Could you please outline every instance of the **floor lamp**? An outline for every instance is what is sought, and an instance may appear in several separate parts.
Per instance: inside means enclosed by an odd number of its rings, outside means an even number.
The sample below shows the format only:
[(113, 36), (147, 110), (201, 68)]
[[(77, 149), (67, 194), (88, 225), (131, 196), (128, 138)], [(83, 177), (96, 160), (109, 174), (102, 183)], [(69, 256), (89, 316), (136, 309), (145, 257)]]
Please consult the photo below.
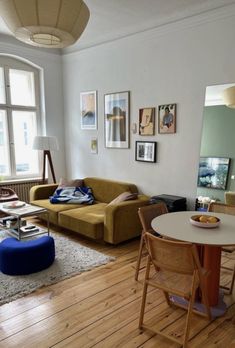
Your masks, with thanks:
[(51, 156), (51, 151), (58, 151), (59, 148), (57, 138), (53, 136), (37, 136), (34, 138), (33, 149), (38, 150), (43, 150), (43, 167), (42, 178), (42, 182), (45, 183), (46, 163), (46, 156), (48, 159), (49, 165), (54, 183), (56, 183), (56, 181), (54, 169)]

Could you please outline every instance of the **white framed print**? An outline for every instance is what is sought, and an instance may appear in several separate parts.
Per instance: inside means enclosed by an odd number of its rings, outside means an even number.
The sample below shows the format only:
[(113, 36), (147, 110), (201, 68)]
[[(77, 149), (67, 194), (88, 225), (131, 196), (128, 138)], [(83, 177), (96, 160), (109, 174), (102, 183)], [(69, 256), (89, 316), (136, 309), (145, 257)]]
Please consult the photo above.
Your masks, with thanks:
[(104, 108), (105, 112), (105, 146), (108, 148), (129, 148), (129, 113), (130, 115), (129, 106), (129, 91), (121, 92), (109, 94), (105, 94), (104, 102), (105, 102)]
[(81, 92), (80, 95), (80, 104), (81, 124), (81, 129), (94, 130), (98, 129), (97, 128), (97, 91), (90, 91), (86, 92)]

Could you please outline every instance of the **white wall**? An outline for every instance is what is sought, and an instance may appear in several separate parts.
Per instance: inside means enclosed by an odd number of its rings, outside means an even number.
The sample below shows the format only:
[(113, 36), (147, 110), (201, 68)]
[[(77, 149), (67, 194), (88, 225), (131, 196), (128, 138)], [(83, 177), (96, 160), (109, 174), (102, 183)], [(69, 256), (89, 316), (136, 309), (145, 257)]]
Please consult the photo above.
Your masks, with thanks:
[(35, 48), (19, 43), (14, 39), (4, 35), (0, 35), (0, 54), (5, 54), (12, 55), (18, 58), (26, 60), (39, 67), (42, 69), (44, 90), (45, 92), (43, 106), (45, 112), (46, 122), (46, 135), (53, 135), (57, 136), (59, 143), (60, 151), (52, 153), (54, 166), (56, 177), (58, 178), (66, 175), (64, 144), (64, 115), (63, 104), (62, 71), (62, 62), (60, 54), (56, 51), (48, 51)]
[[(191, 203), (195, 200), (196, 192), (197, 172), (200, 147), (203, 109), (205, 89), (207, 85), (235, 82), (235, 48), (234, 44), (235, 30), (235, 5), (227, 10), (223, 9), (161, 28), (77, 52), (64, 55), (63, 60), (65, 111), (66, 122), (65, 127), (67, 169), (69, 177), (74, 178), (89, 176), (96, 176), (136, 183), (142, 192), (150, 195), (165, 193), (186, 196)], [(138, 112), (139, 108), (171, 103), (177, 103), (177, 133), (172, 135), (165, 134), (146, 137), (130, 134), (130, 149), (108, 149), (104, 147), (104, 93), (125, 91), (130, 90), (131, 123), (138, 122)], [(98, 131), (81, 130), (79, 112), (79, 92), (91, 90), (98, 90)], [(139, 162), (135, 161), (135, 140), (151, 140), (158, 141), (157, 164)], [(90, 141), (93, 136), (98, 136), (98, 155), (90, 154)]]

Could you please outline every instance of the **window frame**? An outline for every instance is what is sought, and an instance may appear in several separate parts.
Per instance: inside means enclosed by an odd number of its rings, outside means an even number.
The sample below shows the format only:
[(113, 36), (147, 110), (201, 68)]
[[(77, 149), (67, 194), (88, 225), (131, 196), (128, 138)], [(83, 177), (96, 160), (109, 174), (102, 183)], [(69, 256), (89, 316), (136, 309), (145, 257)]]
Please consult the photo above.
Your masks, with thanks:
[[(37, 135), (42, 134), (42, 122), (41, 103), (42, 99), (41, 92), (41, 85), (40, 70), (34, 66), (19, 59), (7, 56), (0, 55), (0, 67), (3, 68), (4, 81), (5, 85), (5, 99), (6, 103), (0, 103), (0, 109), (5, 110), (7, 118), (8, 140), (9, 155), (10, 169), (10, 175), (3, 175), (4, 179), (3, 181), (12, 181), (26, 179), (32, 179), (40, 177), (40, 172), (41, 162), (39, 158), (39, 154), (37, 152), (38, 160), (38, 173), (33, 173), (21, 175), (17, 175), (16, 171), (15, 150), (14, 138), (13, 129), (13, 111), (30, 111), (35, 112), (36, 118), (36, 131)], [(26, 71), (32, 72), (34, 75), (34, 84), (35, 102), (35, 106), (12, 105), (10, 95), (10, 69)]]

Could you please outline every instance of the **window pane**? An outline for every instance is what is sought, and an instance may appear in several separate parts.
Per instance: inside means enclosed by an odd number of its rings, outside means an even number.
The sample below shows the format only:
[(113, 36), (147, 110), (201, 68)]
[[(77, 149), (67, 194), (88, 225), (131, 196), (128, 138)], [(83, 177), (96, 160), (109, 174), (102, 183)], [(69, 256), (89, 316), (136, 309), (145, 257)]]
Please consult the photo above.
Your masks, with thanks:
[(34, 80), (34, 76), (33, 72), (24, 71), (22, 70), (10, 69), (9, 72), (10, 84), (11, 104), (15, 105), (28, 106), (35, 106), (35, 95)]
[(20, 111), (12, 111), (13, 124), (14, 140), (15, 147), (16, 175), (26, 175), (39, 173), (38, 156), (37, 152), (36, 152), (32, 148), (34, 138), (37, 132), (36, 125), (36, 115), (34, 112)]
[(3, 68), (0, 68), (0, 104), (4, 104), (6, 103), (5, 94), (5, 89), (4, 76), (4, 72)]
[(0, 110), (0, 177), (9, 176), (10, 174), (10, 170), (9, 151), (9, 145), (7, 127), (7, 123), (6, 114), (5, 110)]

